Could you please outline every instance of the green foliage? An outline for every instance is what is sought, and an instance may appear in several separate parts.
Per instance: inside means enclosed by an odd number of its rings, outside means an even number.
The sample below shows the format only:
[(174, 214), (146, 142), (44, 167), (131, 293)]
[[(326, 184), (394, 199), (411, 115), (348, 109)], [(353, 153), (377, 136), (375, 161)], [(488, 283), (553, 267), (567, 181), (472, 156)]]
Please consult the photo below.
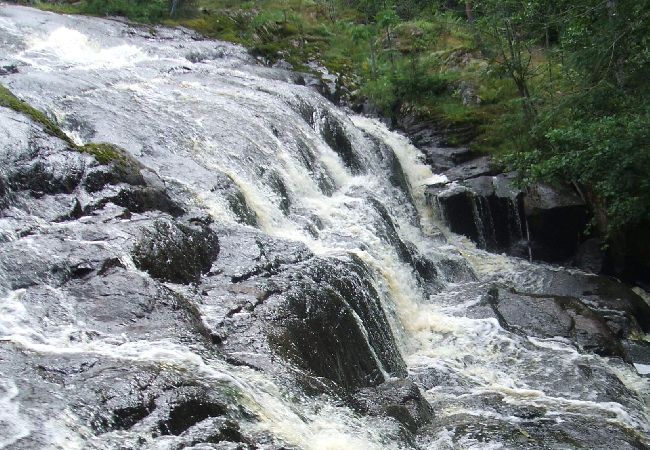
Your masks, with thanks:
[(194, 8), (195, 0), (83, 0), (74, 3), (44, 2), (28, 2), (44, 9), (66, 13), (77, 13), (102, 16), (124, 16), (134, 21), (146, 23), (153, 23), (160, 22), (173, 16), (175, 17), (180, 13), (186, 13)]
[(590, 188), (606, 208), (608, 232), (616, 231), (626, 226), (631, 226), (650, 220), (650, 179), (647, 174), (650, 163), (650, 151), (648, 147), (650, 140), (650, 110), (646, 110), (639, 114), (625, 114), (595, 118), (591, 120), (577, 120), (565, 126), (549, 130), (545, 135), (550, 146), (547, 151), (536, 150), (522, 153), (515, 161), (522, 173), (531, 180), (563, 181), (570, 180)]
[(169, 17), (172, 9), (172, 2), (168, 0), (86, 0), (82, 8), (85, 13), (99, 15), (121, 15), (140, 22), (157, 22)]
[(133, 165), (134, 163), (127, 155), (125, 151), (116, 145), (107, 143), (91, 143), (76, 148), (80, 151), (93, 155), (100, 164), (109, 164), (113, 162), (124, 166), (129, 165)]

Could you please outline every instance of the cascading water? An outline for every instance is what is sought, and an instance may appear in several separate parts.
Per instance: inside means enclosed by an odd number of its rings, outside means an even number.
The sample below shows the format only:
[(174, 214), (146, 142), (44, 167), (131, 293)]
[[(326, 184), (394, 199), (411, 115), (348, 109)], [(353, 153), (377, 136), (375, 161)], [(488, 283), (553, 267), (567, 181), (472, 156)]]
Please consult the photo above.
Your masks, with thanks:
[[(66, 144), (47, 141), (26, 118), (2, 108), (1, 158), (14, 166), (1, 168), (2, 182), (12, 189), (0, 218), (0, 448), (283, 448), (328, 449), (644, 448), (650, 444), (650, 387), (631, 364), (581, 351), (567, 337), (529, 336), (507, 323), (507, 309), (497, 310), (494, 285), (546, 293), (566, 271), (484, 252), (438, 226), (424, 195), (425, 186), (439, 182), (410, 142), (373, 119), (348, 114), (303, 85), (294, 73), (259, 66), (241, 47), (200, 39), (186, 30), (134, 27), (117, 21), (57, 15), (19, 7), (0, 6), (1, 64), (17, 68), (0, 81), (27, 102), (49, 113), (76, 143), (109, 142), (123, 147), (137, 163), (142, 179), (120, 184), (89, 162), (91, 157), (65, 150)], [(410, 418), (358, 405), (360, 393), (407, 378), (415, 382), (432, 408)], [(206, 258), (208, 267), (190, 271), (197, 259), (181, 260), (187, 272), (170, 274), (160, 268), (176, 257), (166, 242)], [(49, 174), (45, 187), (35, 185), (23, 175)], [(205, 249), (218, 246), (215, 264)]]

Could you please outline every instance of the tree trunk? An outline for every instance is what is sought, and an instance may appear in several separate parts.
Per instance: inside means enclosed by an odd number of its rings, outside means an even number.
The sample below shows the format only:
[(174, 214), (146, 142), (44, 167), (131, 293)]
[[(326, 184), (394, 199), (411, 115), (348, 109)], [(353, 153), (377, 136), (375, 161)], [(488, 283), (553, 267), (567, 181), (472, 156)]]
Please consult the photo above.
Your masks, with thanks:
[(474, 23), (475, 17), (474, 19), (474, 14), (472, 5), (471, 0), (466, 0), (465, 3), (465, 11), (467, 19), (470, 24)]
[[(611, 47), (614, 69), (614, 75), (617, 86), (621, 89), (625, 88), (626, 80), (625, 72), (623, 67), (625, 63), (624, 59), (620, 55), (616, 57), (617, 47), (616, 39)], [(610, 25), (615, 28), (615, 24), (618, 20), (617, 13), (617, 0), (607, 0), (607, 7)]]

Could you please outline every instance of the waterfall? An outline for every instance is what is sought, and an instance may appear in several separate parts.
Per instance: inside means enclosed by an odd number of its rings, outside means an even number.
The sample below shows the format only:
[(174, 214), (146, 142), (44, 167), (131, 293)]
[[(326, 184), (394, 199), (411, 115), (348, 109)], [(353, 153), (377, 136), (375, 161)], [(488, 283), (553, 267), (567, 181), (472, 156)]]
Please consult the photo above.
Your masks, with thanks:
[[(0, 369), (3, 379), (0, 389), (0, 448), (190, 448), (421, 449), (530, 448), (544, 437), (550, 448), (566, 448), (566, 442), (579, 442), (591, 448), (630, 448), (650, 442), (648, 381), (622, 360), (581, 351), (568, 337), (530, 336), (507, 323), (493, 296), (494, 289), (547, 290), (561, 270), (486, 252), (447, 230), (428, 203), (425, 188), (445, 180), (426, 165), (417, 147), (376, 120), (348, 113), (299, 83), (299, 75), (259, 65), (241, 46), (203, 39), (184, 29), (134, 27), (120, 21), (52, 14), (21, 7), (0, 5), (1, 64), (13, 64), (18, 72), (0, 77), (0, 83), (56, 121), (77, 145), (106, 142), (124, 149), (135, 173), (110, 169), (38, 130), (27, 118), (0, 107), (1, 181), (11, 187), (11, 204), (0, 211)], [(242, 447), (210, 447), (210, 442), (235, 442)], [(495, 230), (483, 230), (484, 241), (494, 240)], [(476, 216), (485, 216), (484, 205), (476, 203)], [(395, 401), (396, 385), (408, 392)], [(179, 278), (168, 276), (183, 267)]]

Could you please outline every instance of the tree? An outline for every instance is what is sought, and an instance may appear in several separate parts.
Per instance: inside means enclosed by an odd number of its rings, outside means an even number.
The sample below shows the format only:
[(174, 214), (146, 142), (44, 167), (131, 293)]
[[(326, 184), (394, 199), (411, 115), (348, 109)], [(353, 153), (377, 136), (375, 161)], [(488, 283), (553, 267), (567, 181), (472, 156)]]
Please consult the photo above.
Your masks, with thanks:
[(536, 115), (536, 110), (532, 97), (530, 86), (530, 80), (535, 74), (531, 64), (532, 60), (532, 51), (539, 39), (537, 32), (537, 14), (539, 2), (522, 2), (511, 0), (479, 0), (475, 3), (481, 16), (476, 20), (483, 38), (488, 37), (480, 41), (486, 55), (493, 55), (493, 60), (502, 66), (513, 81), (522, 100), (524, 114), (531, 123)]
[(379, 28), (384, 30), (386, 34), (388, 52), (392, 70), (395, 70), (395, 59), (392, 33), (394, 27), (401, 21), (394, 8), (389, 7), (378, 12), (376, 16), (376, 22)]

